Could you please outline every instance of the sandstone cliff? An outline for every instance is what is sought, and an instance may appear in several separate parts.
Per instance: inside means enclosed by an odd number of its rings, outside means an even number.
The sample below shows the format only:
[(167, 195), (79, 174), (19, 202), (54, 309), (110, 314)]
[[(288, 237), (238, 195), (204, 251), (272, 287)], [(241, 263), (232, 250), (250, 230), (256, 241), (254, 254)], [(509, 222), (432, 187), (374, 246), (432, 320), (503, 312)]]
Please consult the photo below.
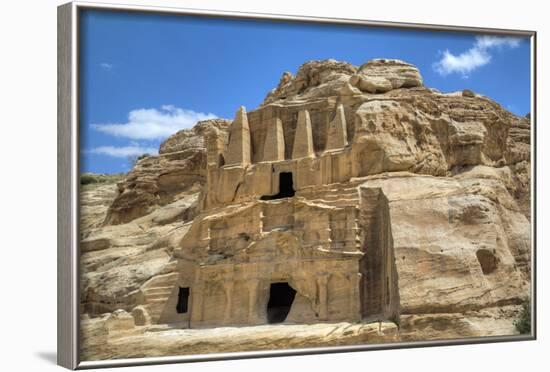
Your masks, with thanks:
[[(87, 218), (82, 222), (81, 269), (84, 350), (87, 357), (145, 356), (147, 351), (123, 347), (145, 337), (141, 334), (150, 328), (159, 327), (155, 343), (164, 344), (162, 323), (175, 327), (261, 324), (267, 322), (257, 310), (267, 305), (262, 272), (268, 271), (266, 283), (282, 277), (298, 292), (286, 321), (296, 324), (325, 322), (310, 339), (278, 342), (278, 347), (297, 347), (342, 344), (514, 334), (513, 321), (530, 292), (530, 120), (515, 116), (488, 98), (467, 90), (446, 94), (424, 86), (419, 70), (403, 61), (379, 59), (358, 67), (338, 61), (311, 61), (301, 66), (296, 74), (284, 73), (278, 86), (269, 93), (260, 107), (249, 112), (240, 108), (234, 121), (210, 120), (174, 134), (162, 144), (158, 155), (140, 160), (122, 182), (82, 191), (82, 209)], [(209, 300), (200, 305), (200, 316), (176, 313), (179, 287), (190, 288)], [(374, 338), (371, 327), (354, 329), (352, 337), (332, 338), (324, 335), (344, 322), (386, 322)], [(217, 341), (205, 332), (209, 352), (260, 349), (257, 345)], [(245, 328), (267, 343), (283, 336), (275, 325)], [(283, 194), (281, 174), (293, 174), (292, 193)], [(156, 348), (152, 356), (182, 353), (182, 348)], [(254, 281), (233, 269), (246, 264), (246, 272), (256, 271)], [(117, 349), (114, 355), (101, 346), (109, 340)], [(387, 321), (400, 325), (398, 330), (389, 327)]]

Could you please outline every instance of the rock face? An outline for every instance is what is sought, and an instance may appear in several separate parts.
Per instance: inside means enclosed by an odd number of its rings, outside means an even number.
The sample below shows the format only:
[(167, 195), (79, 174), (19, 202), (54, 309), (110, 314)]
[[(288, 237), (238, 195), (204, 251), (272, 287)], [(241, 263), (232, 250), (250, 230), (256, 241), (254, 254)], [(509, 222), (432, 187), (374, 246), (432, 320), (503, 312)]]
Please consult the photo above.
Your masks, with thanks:
[[(90, 215), (104, 223), (86, 222), (82, 242), (83, 292), (82, 307), (91, 318), (82, 322), (92, 335), (84, 342), (90, 356), (134, 355), (123, 348), (108, 332), (109, 319), (97, 318), (101, 313), (125, 310), (112, 317), (124, 319), (124, 329), (132, 316), (139, 327), (169, 324), (181, 329), (182, 337), (195, 328), (291, 323), (298, 327), (320, 323), (389, 321), (400, 325), (392, 341), (514, 334), (513, 322), (530, 292), (531, 237), (530, 232), (530, 119), (514, 116), (492, 100), (469, 91), (445, 94), (424, 87), (418, 69), (404, 61), (379, 59), (357, 67), (333, 60), (307, 62), (294, 75), (286, 72), (258, 109), (247, 112), (239, 108), (234, 121), (210, 120), (166, 139), (157, 156), (141, 160), (118, 186), (118, 193), (108, 210), (98, 209)], [(204, 332), (212, 351), (255, 349), (247, 344), (221, 346), (224, 341)], [(98, 352), (100, 334), (117, 345), (115, 354)], [(259, 327), (244, 327), (268, 344), (278, 337), (276, 333), (256, 333)], [(346, 339), (345, 343), (382, 342), (370, 336)], [(153, 356), (181, 352), (181, 348), (156, 348)], [(124, 339), (125, 344), (148, 337), (136, 331)], [(321, 345), (312, 341), (278, 347)]]
[(422, 78), (417, 68), (414, 66), (399, 60), (375, 59), (364, 64), (358, 69), (357, 74), (351, 77), (350, 83), (364, 92), (373, 93), (385, 93), (393, 89), (419, 87), (423, 86)]
[(82, 357), (86, 360), (100, 360), (122, 358), (134, 358), (231, 352), (250, 350), (256, 351), (335, 346), (374, 343), (389, 343), (398, 341), (398, 327), (392, 322), (376, 322), (367, 324), (355, 323), (324, 323), (304, 325), (267, 325), (252, 327), (231, 327), (203, 329), (177, 329), (164, 325), (145, 327), (138, 326), (130, 330), (115, 330), (106, 325), (109, 315), (101, 318), (95, 318), (85, 322), (83, 331), (85, 335), (82, 350)]
[(159, 150), (159, 156), (149, 156), (138, 161), (124, 181), (118, 183), (118, 194), (109, 208), (104, 221), (105, 225), (123, 224), (129, 222), (152, 212), (159, 207), (164, 206), (186, 195), (198, 192), (205, 181), (205, 173), (206, 155), (204, 139), (205, 132), (227, 127), (228, 121), (216, 119), (205, 122), (199, 122), (192, 130), (183, 130), (175, 134), (162, 143)]

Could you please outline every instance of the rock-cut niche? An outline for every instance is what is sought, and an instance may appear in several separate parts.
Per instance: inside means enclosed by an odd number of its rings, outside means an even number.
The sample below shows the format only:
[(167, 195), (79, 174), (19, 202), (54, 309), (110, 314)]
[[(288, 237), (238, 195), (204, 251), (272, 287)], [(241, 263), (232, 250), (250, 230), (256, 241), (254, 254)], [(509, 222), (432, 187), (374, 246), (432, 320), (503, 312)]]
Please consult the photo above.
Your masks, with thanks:
[(281, 282), (279, 283), (272, 283), (270, 287), (269, 299), (267, 307), (267, 319), (269, 324), (284, 322), (287, 317), (290, 310), (296, 294), (296, 291), (286, 282)]
[(498, 261), (495, 255), (490, 251), (485, 249), (481, 249), (476, 252), (477, 258), (480, 264), (483, 274), (487, 275), (491, 273), (496, 270)]

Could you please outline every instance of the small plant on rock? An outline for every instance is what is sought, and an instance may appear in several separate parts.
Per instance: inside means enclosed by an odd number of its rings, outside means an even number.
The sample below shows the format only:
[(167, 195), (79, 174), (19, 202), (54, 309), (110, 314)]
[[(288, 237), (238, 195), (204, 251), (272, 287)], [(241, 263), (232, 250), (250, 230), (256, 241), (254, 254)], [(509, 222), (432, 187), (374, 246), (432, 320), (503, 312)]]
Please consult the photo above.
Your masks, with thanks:
[(517, 330), (522, 334), (529, 334), (531, 331), (531, 310), (530, 301), (528, 300), (523, 303), (521, 311), (518, 318), (514, 321), (514, 325)]

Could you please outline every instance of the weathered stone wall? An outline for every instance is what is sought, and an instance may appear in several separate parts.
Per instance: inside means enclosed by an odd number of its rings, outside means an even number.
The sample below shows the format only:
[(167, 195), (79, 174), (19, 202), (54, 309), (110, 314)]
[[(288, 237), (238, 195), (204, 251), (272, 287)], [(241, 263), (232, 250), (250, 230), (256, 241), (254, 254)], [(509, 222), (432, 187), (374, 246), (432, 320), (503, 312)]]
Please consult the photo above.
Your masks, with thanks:
[(389, 212), (389, 204), (387, 199), (380, 188), (361, 187), (360, 218), (364, 255), (360, 263), (360, 268), (363, 279), (361, 285), (362, 316), (367, 319), (399, 319), (400, 308), (399, 287), (394, 251), (391, 216)]
[[(524, 259), (529, 251), (530, 233), (527, 220), (518, 210), (517, 205), (505, 188), (506, 173), (501, 170), (489, 170), (485, 167), (477, 167), (454, 177), (415, 176), (408, 173), (397, 173), (387, 177), (371, 177), (361, 186), (361, 190), (374, 188), (381, 190), (387, 201), (396, 267), (399, 284), (399, 298), (401, 317), (413, 314), (444, 313), (462, 313), (488, 307), (522, 303), (529, 292), (530, 268)], [(508, 224), (513, 220), (515, 227)]]

